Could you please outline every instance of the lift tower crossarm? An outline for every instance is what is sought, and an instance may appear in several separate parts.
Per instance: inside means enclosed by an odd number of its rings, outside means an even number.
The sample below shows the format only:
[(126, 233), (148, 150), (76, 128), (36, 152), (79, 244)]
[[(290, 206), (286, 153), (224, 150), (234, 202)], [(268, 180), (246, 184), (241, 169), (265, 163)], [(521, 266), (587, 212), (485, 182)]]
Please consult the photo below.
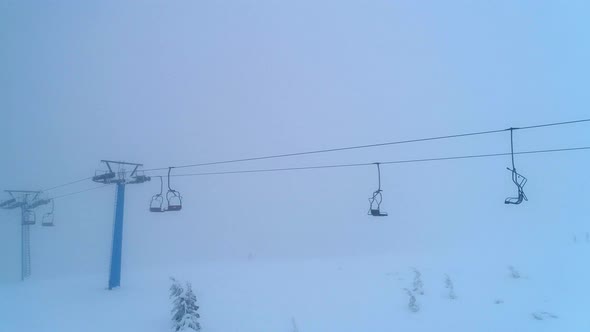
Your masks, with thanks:
[(101, 160), (101, 162), (109, 164), (115, 164), (126, 165), (139, 166), (143, 166), (143, 164), (137, 163), (123, 162), (119, 161), (105, 160)]

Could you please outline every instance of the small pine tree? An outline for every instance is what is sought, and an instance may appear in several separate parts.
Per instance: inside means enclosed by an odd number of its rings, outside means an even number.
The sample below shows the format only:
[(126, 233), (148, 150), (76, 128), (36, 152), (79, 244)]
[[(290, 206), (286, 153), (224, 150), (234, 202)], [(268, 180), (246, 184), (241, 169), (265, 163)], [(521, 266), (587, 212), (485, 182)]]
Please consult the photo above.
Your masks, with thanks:
[(423, 282), (421, 278), (421, 273), (415, 268), (413, 269), (415, 276), (414, 274), (413, 288), (413, 292), (420, 295), (424, 295), (423, 284)]
[(409, 296), (409, 300), (408, 305), (409, 310), (415, 313), (419, 311), (420, 309), (419, 304), (418, 306), (416, 298), (413, 293), (413, 292), (406, 288), (404, 288), (404, 290), (407, 294)]
[(173, 283), (170, 288), (170, 296), (173, 301), (172, 319), (173, 331), (177, 332), (184, 331), (200, 331), (201, 327), (198, 320), (201, 316), (197, 312), (199, 308), (196, 304), (196, 297), (192, 290), (191, 284), (187, 282), (185, 287), (183, 288), (181, 284), (173, 278), (171, 278)]
[(454, 285), (448, 274), (445, 274), (445, 289), (446, 287), (449, 291), (449, 293), (448, 297), (453, 300), (456, 299), (456, 295), (454, 291)]

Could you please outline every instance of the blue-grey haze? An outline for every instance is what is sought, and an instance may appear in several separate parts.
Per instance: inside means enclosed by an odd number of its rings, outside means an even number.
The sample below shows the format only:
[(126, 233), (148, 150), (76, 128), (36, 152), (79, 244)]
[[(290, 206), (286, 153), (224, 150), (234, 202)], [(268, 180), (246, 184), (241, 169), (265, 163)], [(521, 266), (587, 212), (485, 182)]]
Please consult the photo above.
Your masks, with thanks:
[[(145, 163), (147, 168), (359, 144), (583, 118), (589, 116), (588, 93), (590, 74), (590, 2), (586, 1), (175, 1), (0, 1), (0, 138), (3, 148), (0, 170), (0, 189), (39, 189), (92, 175), (101, 158)], [(524, 234), (542, 239), (529, 250), (543, 253), (541, 243), (588, 231), (590, 153), (576, 152), (564, 154), (516, 157), (519, 170), (529, 178), (526, 191), (531, 201), (516, 207), (502, 204), (505, 197), (516, 193), (507, 170), (510, 158), (383, 166), (384, 208), (391, 216), (377, 221), (366, 216), (367, 199), (377, 184), (374, 167), (263, 174), (233, 175), (173, 179), (186, 200), (183, 212), (152, 215), (146, 210), (149, 199), (160, 188), (153, 182), (128, 188), (125, 219), (124, 268), (255, 256), (278, 258), (332, 256), (416, 251), (459, 252), (483, 259), (508, 248)], [(112, 227), (114, 187), (56, 200), (56, 228), (33, 228), (33, 274), (41, 276), (64, 276), (83, 273), (106, 273)], [(376, 161), (508, 151), (508, 133), (488, 136), (249, 163), (182, 170), (188, 172)], [(516, 149), (521, 150), (589, 145), (588, 124), (516, 133)], [(18, 280), (18, 212), (0, 210), (0, 280)], [(89, 181), (50, 192), (57, 195), (95, 186)]]

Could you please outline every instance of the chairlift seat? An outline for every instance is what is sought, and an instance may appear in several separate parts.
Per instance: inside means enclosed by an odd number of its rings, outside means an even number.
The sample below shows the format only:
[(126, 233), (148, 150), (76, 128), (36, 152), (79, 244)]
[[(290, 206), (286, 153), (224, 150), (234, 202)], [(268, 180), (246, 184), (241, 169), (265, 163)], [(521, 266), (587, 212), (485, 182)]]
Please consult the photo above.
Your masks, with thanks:
[(523, 192), (521, 192), (518, 197), (510, 197), (505, 199), (505, 204), (509, 204), (518, 205), (522, 203), (524, 201), (528, 200), (526, 196), (525, 196)]
[(378, 209), (371, 209), (370, 212), (371, 215), (374, 216), (379, 217), (384, 216), (388, 216), (388, 213), (384, 212), (382, 212)]
[(54, 226), (53, 217), (44, 217), (41, 225), (45, 227), (52, 227)]
[(36, 216), (34, 211), (30, 210), (25, 210), (23, 214), (23, 218), (22, 223), (24, 225), (34, 225), (36, 222)]
[(522, 199), (520, 198), (508, 198), (505, 200), (505, 204), (512, 204), (517, 205), (521, 203), (522, 203)]
[(107, 173), (96, 175), (92, 178), (92, 181), (97, 182), (102, 182), (106, 183), (109, 180), (115, 178), (116, 174), (113, 172), (107, 172)]
[(131, 178), (134, 179), (128, 182), (131, 184), (140, 184), (151, 180), (151, 178), (147, 176), (143, 175), (138, 175)]
[(182, 205), (168, 205), (167, 211), (180, 211), (182, 209)]

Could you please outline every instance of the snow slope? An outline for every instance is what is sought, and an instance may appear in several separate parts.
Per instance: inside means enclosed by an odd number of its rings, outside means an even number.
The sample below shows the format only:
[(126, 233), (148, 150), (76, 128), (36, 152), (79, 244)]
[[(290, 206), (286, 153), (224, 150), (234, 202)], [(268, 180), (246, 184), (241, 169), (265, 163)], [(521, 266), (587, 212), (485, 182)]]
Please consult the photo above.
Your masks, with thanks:
[[(192, 282), (198, 298), (203, 330), (210, 332), (238, 332), (293, 331), (292, 317), (301, 332), (354, 331), (571, 331), (590, 331), (590, 316), (587, 311), (590, 306), (590, 271), (587, 267), (590, 250), (590, 243), (580, 242), (549, 246), (532, 258), (529, 252), (507, 252), (488, 256), (475, 252), (470, 255), (439, 254), (417, 255), (394, 255), (283, 261), (261, 260), (228, 261), (137, 271), (124, 271), (122, 288), (110, 292), (103, 288), (106, 283), (104, 276), (91, 276), (52, 280), (31, 280), (24, 283), (5, 284), (0, 286), (0, 331), (93, 332), (137, 331), (142, 332), (169, 331), (170, 305), (168, 298), (169, 276)], [(411, 287), (413, 276), (412, 267), (419, 269), (423, 275), (425, 295), (416, 297), (421, 311), (413, 313), (407, 309), (408, 298), (402, 288)], [(451, 275), (458, 298), (450, 301), (444, 286), (444, 273)], [(558, 317), (539, 320), (532, 317), (535, 312), (547, 312)], [(520, 279), (511, 278), (507, 265), (512, 265), (522, 274)]]

